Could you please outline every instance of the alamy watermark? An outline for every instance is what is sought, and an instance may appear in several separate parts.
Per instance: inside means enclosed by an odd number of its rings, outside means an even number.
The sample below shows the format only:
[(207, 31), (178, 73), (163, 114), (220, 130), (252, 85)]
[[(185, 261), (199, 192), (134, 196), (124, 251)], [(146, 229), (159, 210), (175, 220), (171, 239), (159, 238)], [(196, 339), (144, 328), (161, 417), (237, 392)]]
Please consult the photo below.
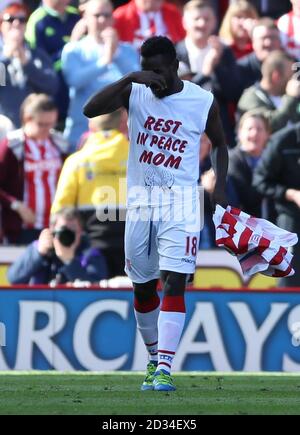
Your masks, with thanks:
[(0, 86), (6, 86), (6, 68), (4, 63), (0, 62)]
[[(126, 185), (121, 178), (119, 181), (118, 191), (111, 186), (100, 186), (94, 196), (94, 201), (97, 219), (101, 222), (107, 222), (124, 221), (127, 215), (127, 220), (136, 222), (141, 221), (147, 222), (152, 221), (185, 223), (187, 230), (193, 232), (203, 228), (204, 222), (204, 189), (200, 186), (172, 186), (172, 188), (157, 186), (132, 186), (126, 191)], [(125, 202), (127, 192), (127, 213), (122, 208), (125, 210)]]
[(0, 322), (0, 347), (5, 347), (6, 345), (6, 328), (4, 324), (5, 323)]

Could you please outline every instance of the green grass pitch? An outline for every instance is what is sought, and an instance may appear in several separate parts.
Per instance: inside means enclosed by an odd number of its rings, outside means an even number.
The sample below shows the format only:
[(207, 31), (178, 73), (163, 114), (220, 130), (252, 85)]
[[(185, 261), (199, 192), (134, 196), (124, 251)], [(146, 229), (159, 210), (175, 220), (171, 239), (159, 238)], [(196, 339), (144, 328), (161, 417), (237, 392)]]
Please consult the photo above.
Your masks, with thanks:
[(177, 388), (177, 392), (165, 393), (149, 391), (143, 392), (139, 391), (140, 385), (143, 379), (143, 374), (119, 372), (111, 373), (82, 373), (32, 372), (33, 373), (15, 372), (6, 373), (0, 372), (0, 414), (4, 415), (15, 414), (62, 414), (67, 415), (80, 414), (103, 415), (188, 415), (231, 414), (239, 415), (256, 414), (289, 414), (300, 415), (300, 374), (240, 374), (196, 373), (192, 372), (175, 374), (174, 378)]

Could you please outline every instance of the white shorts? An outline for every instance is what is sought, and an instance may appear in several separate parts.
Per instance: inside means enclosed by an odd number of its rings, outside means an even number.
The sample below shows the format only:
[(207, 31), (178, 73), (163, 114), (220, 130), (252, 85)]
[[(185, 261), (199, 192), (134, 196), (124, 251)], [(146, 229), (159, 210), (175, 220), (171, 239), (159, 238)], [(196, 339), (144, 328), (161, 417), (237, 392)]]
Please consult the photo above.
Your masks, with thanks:
[(199, 209), (194, 206), (192, 210), (185, 209), (185, 214), (182, 218), (177, 214), (174, 220), (173, 205), (168, 206), (135, 208), (127, 210), (125, 234), (125, 271), (131, 280), (135, 283), (144, 283), (156, 279), (160, 277), (160, 271), (172, 271), (187, 274), (193, 274), (195, 270), (200, 234), (200, 216)]

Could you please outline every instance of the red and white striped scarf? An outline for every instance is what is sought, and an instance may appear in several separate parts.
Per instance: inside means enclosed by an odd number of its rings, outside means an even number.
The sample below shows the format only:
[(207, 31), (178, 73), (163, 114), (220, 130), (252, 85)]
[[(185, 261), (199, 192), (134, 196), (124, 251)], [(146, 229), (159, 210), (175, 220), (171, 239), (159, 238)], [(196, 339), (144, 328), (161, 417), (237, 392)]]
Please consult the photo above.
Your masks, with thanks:
[(293, 255), (287, 250), (298, 242), (297, 234), (289, 232), (278, 227), (267, 220), (258, 218), (251, 216), (236, 208), (229, 206), (225, 209), (217, 205), (213, 218), (216, 230), (216, 243), (218, 247), (224, 247), (232, 254), (236, 256), (240, 263), (244, 275), (248, 277), (256, 273), (274, 277), (286, 277), (291, 276), (295, 273), (291, 265)]

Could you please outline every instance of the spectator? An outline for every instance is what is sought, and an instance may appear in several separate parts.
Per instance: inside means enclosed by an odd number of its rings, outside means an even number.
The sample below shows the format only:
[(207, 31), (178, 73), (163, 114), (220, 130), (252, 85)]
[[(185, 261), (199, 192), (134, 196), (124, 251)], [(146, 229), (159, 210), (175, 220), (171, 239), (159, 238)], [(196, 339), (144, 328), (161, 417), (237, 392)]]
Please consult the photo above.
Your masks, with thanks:
[(0, 115), (0, 141), (1, 141), (6, 137), (7, 133), (13, 130), (14, 128), (13, 124), (10, 119), (3, 115)]
[(59, 78), (59, 88), (56, 94), (56, 102), (59, 109), (59, 117), (60, 123), (62, 126), (67, 114), (69, 101), (68, 96), (68, 88), (64, 80), (61, 69), (61, 55), (63, 47), (69, 40), (73, 29), (76, 23), (81, 19), (78, 11), (74, 6), (69, 6), (70, 0), (43, 0), (42, 5), (31, 14), (27, 25), (26, 38), (32, 48), (39, 48), (44, 50), (51, 58)]
[(189, 65), (184, 62), (180, 61), (179, 64), (178, 71), (178, 75), (182, 81), (183, 80), (193, 81), (193, 78), (195, 74), (192, 72), (189, 66)]
[(59, 133), (52, 130), (57, 123), (57, 109), (51, 98), (43, 94), (31, 94), (25, 100), (21, 108), (22, 120), (22, 128), (8, 133), (7, 138), (0, 143), (0, 203), (2, 207), (2, 223), (4, 235), (9, 243), (26, 244), (37, 238), (41, 230), (49, 225), (50, 206), (53, 200), (58, 178), (62, 165), (62, 154), (66, 151), (67, 145)]
[(77, 22), (73, 28), (70, 39), (70, 42), (77, 41), (86, 36), (87, 32), (86, 20), (83, 17), (86, 5), (87, 4), (89, 0), (80, 0), (78, 6), (78, 10), (81, 16), (80, 20), (78, 21)]
[(244, 92), (238, 104), (238, 110), (241, 115), (250, 110), (257, 109), (261, 109), (270, 123), (271, 131), (274, 132), (284, 127), (290, 122), (296, 123), (300, 121), (300, 82), (294, 78), (292, 78), (293, 72), (292, 66), (294, 61), (290, 56), (280, 51), (275, 51), (268, 56), (263, 63), (262, 68), (262, 80), (251, 87)]
[[(214, 10), (209, 3), (201, 0), (191, 0), (184, 6), (183, 15), (183, 26), (186, 32), (186, 36), (184, 40), (180, 41), (177, 45), (177, 52), (180, 60), (188, 65), (195, 74), (199, 74), (202, 78), (203, 75), (209, 77), (213, 72), (213, 68), (223, 53), (224, 47), (220, 42), (218, 38), (212, 36), (217, 26), (217, 20)], [(212, 63), (211, 60), (214, 53), (215, 55)], [(204, 84), (202, 79), (201, 83)]]
[[(253, 52), (251, 37), (251, 32), (256, 20), (258, 17), (256, 10), (250, 3), (244, 0), (238, 0), (231, 3), (227, 11), (221, 26), (219, 34), (224, 43), (230, 47), (236, 59), (241, 58)], [(229, 119), (228, 124), (232, 126), (232, 131), (234, 131), (235, 121), (235, 115), (237, 107), (237, 102), (230, 101), (227, 106)], [(232, 133), (231, 140), (231, 145), (235, 146), (235, 138)]]
[(270, 128), (267, 120), (264, 115), (255, 111), (244, 113), (239, 123), (238, 130), (238, 146), (231, 150), (229, 156), (229, 165), (228, 176), (233, 184), (236, 193), (238, 198), (238, 207), (247, 213), (259, 217), (269, 217), (269, 212), (267, 216), (267, 210), (262, 208), (267, 204), (262, 204), (262, 195), (255, 190), (252, 186), (253, 171), (258, 163), (270, 137)]
[(262, 76), (261, 71), (262, 62), (269, 56), (272, 51), (278, 50), (282, 49), (279, 31), (274, 20), (268, 18), (263, 18), (257, 21), (252, 31), (252, 43), (254, 52), (238, 60), (240, 95), (239, 93), (239, 99), (244, 90), (261, 80)]
[(65, 47), (62, 54), (62, 65), (64, 76), (70, 88), (70, 104), (66, 126), (65, 135), (71, 145), (72, 151), (74, 151), (82, 134), (87, 130), (88, 126), (87, 118), (82, 113), (82, 107), (90, 96), (108, 84), (120, 78), (127, 73), (139, 69), (138, 55), (135, 49), (130, 45), (126, 43), (119, 43), (116, 30), (113, 28), (112, 5), (109, 0), (91, 0), (86, 4), (84, 16), (87, 24), (88, 32), (87, 36), (79, 41), (68, 43)]
[(272, 19), (276, 19), (278, 18), (283, 14), (287, 13), (290, 9), (290, 1), (288, 0), (249, 0), (249, 4), (250, 3), (255, 7), (258, 12), (260, 16), (274, 18)]
[(27, 96), (32, 92), (54, 94), (56, 91), (58, 83), (51, 61), (45, 53), (37, 49), (31, 49), (25, 44), (24, 39), (25, 27), (27, 19), (26, 10), (23, 5), (13, 4), (5, 9), (1, 15), (1, 29), (3, 40), (3, 49), (0, 55), (0, 62), (4, 65), (6, 72), (6, 86), (0, 86), (0, 112), (10, 118), (13, 123), (16, 127), (20, 126), (19, 110), (22, 103)]
[[(6, 136), (8, 132), (13, 130), (14, 128), (13, 124), (12, 123), (9, 118), (5, 117), (4, 115), (0, 115), (0, 143)], [(3, 232), (0, 224), (0, 243), (4, 242), (3, 241)], [(1, 213), (1, 193), (2, 193), (0, 188), (0, 215)]]
[(231, 3), (224, 17), (219, 34), (225, 44), (229, 46), (237, 59), (251, 53), (253, 50), (250, 34), (255, 21), (259, 17), (254, 7), (250, 3), (245, 0), (239, 0)]
[[(2, 0), (0, 6), (0, 25), (1, 23), (1, 19), (4, 9), (5, 11), (8, 7), (9, 6), (13, 5), (18, 7), (22, 6), (24, 8), (24, 12), (25, 10), (24, 5), (22, 1), (23, 0), (14, 0), (16, 1), (10, 0)], [(2, 53), (3, 45), (1, 30), (0, 31), (0, 54)], [(26, 16), (28, 15), (28, 11), (26, 8)]]
[[(297, 233), (300, 239), (300, 133), (300, 123), (294, 125), (281, 130), (272, 136), (272, 140), (268, 145), (255, 171), (253, 182), (254, 186), (260, 194), (273, 199), (278, 214), (277, 225), (282, 228), (291, 232)], [(293, 249), (295, 268), (296, 272), (294, 276), (280, 280), (280, 287), (293, 286), (300, 287), (300, 242)]]
[(90, 239), (93, 247), (100, 248), (107, 261), (109, 272), (109, 278), (120, 275), (124, 275), (124, 234), (125, 222), (121, 215), (124, 211), (126, 202), (125, 198), (126, 192), (125, 185), (119, 184), (126, 178), (126, 168), (129, 144), (127, 139), (119, 131), (121, 112), (117, 111), (111, 114), (101, 116), (92, 120), (94, 130), (98, 123), (98, 132), (90, 134), (85, 144), (81, 150), (68, 157), (64, 165), (59, 181), (52, 209), (52, 214), (65, 207), (73, 206), (79, 210), (84, 224), (84, 228)]
[(182, 20), (181, 15), (177, 7), (163, 0), (131, 0), (126, 4), (114, 10), (115, 26), (119, 34), (120, 40), (132, 43), (139, 50), (144, 40), (152, 36), (156, 36), (160, 35), (169, 37), (175, 44), (184, 38), (185, 34), (182, 24)]
[(11, 284), (50, 284), (54, 285), (69, 283), (73, 283), (77, 280), (93, 283), (99, 283), (100, 279), (107, 279), (107, 272), (105, 260), (100, 251), (90, 247), (88, 240), (83, 237), (79, 213), (72, 209), (64, 209), (51, 218), (50, 228), (44, 229), (41, 233), (38, 240), (30, 244), (24, 253), (8, 270), (8, 279)]
[(279, 27), (283, 47), (296, 59), (300, 62), (300, 4), (299, 0), (289, 0), (292, 5), (292, 11), (280, 17), (278, 21), (278, 29)]
[(116, 118), (111, 124), (110, 116), (106, 122), (105, 118), (97, 117), (88, 119), (88, 125), (89, 129), (81, 136), (77, 150), (79, 151), (86, 143), (89, 137), (94, 134), (100, 131), (113, 130), (117, 130), (122, 133), (126, 137), (128, 137), (128, 128), (127, 124), (128, 120), (128, 116), (125, 109), (120, 109), (120, 113), (116, 113)]
[(186, 31), (186, 38), (176, 45), (178, 59), (188, 65), (191, 70), (195, 74), (192, 81), (207, 89), (211, 89), (216, 97), (220, 107), (220, 112), (228, 143), (233, 146), (235, 144), (233, 132), (234, 128), (233, 121), (229, 119), (228, 108), (228, 102), (238, 99), (239, 93), (239, 89), (238, 85), (239, 77), (236, 62), (231, 49), (223, 44), (218, 36), (212, 35), (216, 28), (217, 22), (215, 13), (210, 3), (200, 0), (191, 0), (184, 6), (183, 25)]

